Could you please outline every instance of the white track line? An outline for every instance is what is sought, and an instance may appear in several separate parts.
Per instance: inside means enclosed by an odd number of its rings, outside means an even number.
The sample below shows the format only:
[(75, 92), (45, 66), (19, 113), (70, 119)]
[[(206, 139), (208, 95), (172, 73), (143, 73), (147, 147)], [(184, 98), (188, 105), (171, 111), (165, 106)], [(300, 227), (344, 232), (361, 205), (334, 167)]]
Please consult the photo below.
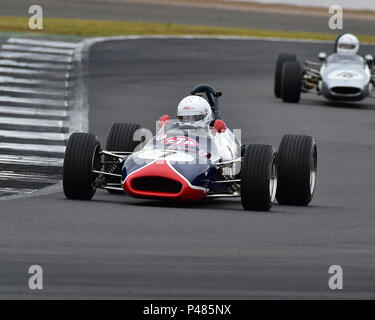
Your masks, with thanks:
[(0, 59), (0, 65), (3, 66), (11, 67), (26, 68), (30, 69), (47, 70), (56, 70), (69, 71), (72, 69), (72, 65), (68, 64), (61, 64), (45, 63), (29, 62), (25, 62), (8, 59)]
[(3, 138), (16, 138), (30, 140), (28, 139), (37, 140), (50, 140), (61, 141), (65, 141), (69, 138), (69, 134), (60, 133), (40, 132), (24, 131), (2, 130), (0, 128), (0, 139)]
[(45, 47), (37, 47), (21, 45), (3, 44), (2, 46), (2, 50), (13, 51), (32, 52), (45, 54), (43, 53), (52, 54), (68, 55), (70, 56), (74, 54), (74, 50), (70, 49), (51, 48)]
[(67, 90), (49, 89), (44, 89), (32, 88), (13, 86), (9, 86), (1, 85), (0, 83), (0, 91), (6, 92), (17, 93), (27, 94), (38, 95), (48, 95), (46, 96), (53, 95), (58, 96), (62, 97), (62, 98), (67, 96)]
[(46, 127), (64, 127), (65, 123), (64, 121), (58, 120), (33, 119), (27, 118), (2, 117), (0, 117), (0, 124), (13, 125), (23, 125), (27, 126)]
[(35, 189), (26, 189), (16, 188), (18, 189), (12, 188), (0, 188), (0, 194), (8, 193), (13, 194), (19, 194), (23, 193), (28, 194), (32, 193), (36, 191)]
[(0, 150), (5, 149), (7, 149), (19, 151), (36, 151), (40, 152), (57, 153), (64, 153), (66, 148), (65, 146), (55, 145), (34, 144), (13, 143), (0, 143)]
[(68, 112), (64, 110), (45, 109), (35, 108), (26, 108), (10, 106), (1, 106), (0, 104), (0, 113), (19, 115), (40, 116), (51, 116), (62, 117), (66, 117), (68, 116)]
[(63, 164), (64, 160), (61, 158), (39, 157), (33, 156), (29, 156), (7, 155), (0, 155), (0, 164), (19, 164), (23, 165), (40, 166), (52, 166), (61, 167)]
[(54, 76), (58, 75), (62, 78), (68, 78), (69, 74), (68, 70), (37, 70), (22, 68), (17, 68), (9, 66), (1, 66), (0, 69), (0, 73), (9, 73), (31, 75), (36, 76), (41, 75)]
[(15, 74), (24, 75), (28, 75), (36, 77), (44, 77), (42, 76), (58, 79), (60, 79), (64, 81), (69, 79), (69, 72), (63, 71), (44, 71), (25, 69), (20, 68), (4, 67), (0, 67), (0, 74), (4, 74), (17, 75)]
[(33, 79), (15, 77), (5, 76), (1, 76), (0, 74), (0, 83), (14, 84), (31, 85), (35, 85), (42, 86), (51, 87), (51, 84), (54, 87), (66, 88), (70, 86), (68, 81), (60, 81)]
[[(195, 40), (209, 40), (248, 41), (280, 42), (303, 43), (327, 44), (331, 44), (334, 42), (331, 40), (321, 40), (305, 39), (289, 38), (267, 37), (259, 37), (255, 36), (251, 37), (247, 36), (216, 36), (194, 35), (178, 35), (174, 36), (168, 35), (134, 35), (132, 36), (114, 36), (106, 37), (88, 38), (83, 40), (85, 47), (88, 43), (89, 47), (93, 44), (98, 43), (109, 41), (128, 40), (137, 40), (160, 39), (172, 39)], [(375, 45), (372, 43), (362, 42), (365, 45)]]
[(49, 76), (55, 78), (60, 78), (64, 80), (69, 78), (69, 72), (68, 72), (64, 70), (59, 71), (55, 70), (46, 71), (34, 70), (18, 68), (6, 67), (0, 67), (0, 73), (17, 74), (28, 75), (37, 77), (38, 76)]
[(8, 172), (4, 171), (0, 171), (0, 180), (16, 180), (14, 181), (21, 180), (27, 182), (39, 182), (54, 183), (56, 180), (56, 178), (52, 178), (48, 175), (44, 174), (44, 175), (39, 174), (23, 173)]
[(9, 59), (15, 59), (38, 61), (42, 61), (56, 63), (65, 63), (69, 64), (72, 63), (72, 57), (68, 56), (63, 56), (47, 54), (22, 53), (20, 52), (12, 52), (2, 51), (4, 52), (0, 52), (0, 58)]
[(77, 48), (80, 44), (79, 42), (77, 43), (58, 41), (49, 41), (39, 40), (20, 38), (11, 38), (7, 40), (7, 43), (16, 44), (20, 44), (34, 46), (38, 46), (58, 48), (66, 48), (73, 49)]
[(57, 107), (66, 108), (70, 106), (72, 102), (71, 101), (61, 100), (48, 99), (36, 98), (23, 98), (7, 96), (1, 96), (0, 94), (0, 104), (6, 104), (10, 102), (14, 103), (31, 105), (35, 105), (40, 107), (44, 106), (45, 107)]

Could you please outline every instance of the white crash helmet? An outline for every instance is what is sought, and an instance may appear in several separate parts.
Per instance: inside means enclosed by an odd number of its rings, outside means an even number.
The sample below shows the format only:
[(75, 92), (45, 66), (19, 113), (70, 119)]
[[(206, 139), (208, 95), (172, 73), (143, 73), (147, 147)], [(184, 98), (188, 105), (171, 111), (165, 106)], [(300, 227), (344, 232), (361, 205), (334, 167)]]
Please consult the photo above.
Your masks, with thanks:
[(337, 46), (337, 52), (339, 55), (343, 55), (352, 56), (357, 54), (359, 50), (359, 41), (357, 37), (351, 34), (344, 34), (338, 39)]
[(187, 124), (203, 128), (207, 126), (211, 123), (212, 119), (212, 111), (210, 106), (208, 102), (203, 98), (199, 96), (191, 95), (193, 96), (188, 96), (182, 99), (178, 106), (177, 113), (177, 117), (178, 121), (184, 124)]

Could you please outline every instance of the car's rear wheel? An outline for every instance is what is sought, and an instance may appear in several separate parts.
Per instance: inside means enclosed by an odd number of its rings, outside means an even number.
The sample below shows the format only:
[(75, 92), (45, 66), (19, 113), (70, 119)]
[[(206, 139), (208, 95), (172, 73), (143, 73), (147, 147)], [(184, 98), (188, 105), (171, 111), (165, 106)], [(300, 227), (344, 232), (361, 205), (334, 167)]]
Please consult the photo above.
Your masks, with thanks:
[(285, 62), (292, 61), (297, 61), (297, 56), (292, 54), (279, 54), (278, 58), (277, 58), (275, 71), (274, 84), (274, 93), (277, 98), (281, 98), (281, 87), (282, 73), (282, 69)]
[(277, 164), (278, 176), (278, 185), (276, 197), (279, 204), (292, 205), (299, 205), (306, 206), (311, 202), (315, 190), (317, 174), (317, 147), (313, 138), (309, 136), (299, 135), (285, 135), (282, 139), (279, 147)]
[[(115, 123), (111, 128), (107, 138), (106, 147), (106, 151), (119, 152), (133, 152), (137, 146), (141, 142), (134, 139), (135, 132), (141, 128), (140, 124), (124, 123)], [(112, 157), (106, 155), (105, 160), (107, 163), (105, 166), (105, 171), (115, 174), (121, 174), (122, 168), (122, 164)], [(122, 179), (114, 177), (106, 177), (107, 185), (112, 186), (110, 185), (116, 186), (120, 185)], [(123, 194), (123, 191), (109, 190), (107, 191), (111, 193)]]
[(299, 62), (285, 62), (282, 69), (281, 92), (281, 97), (284, 102), (294, 103), (298, 103), (300, 100), (301, 93), (302, 75), (302, 71), (301, 66)]
[(66, 197), (70, 199), (89, 200), (92, 198), (96, 191), (95, 184), (95, 180), (98, 175), (92, 172), (95, 170), (100, 171), (101, 165), (100, 144), (96, 136), (92, 134), (84, 133), (73, 133), (70, 138), (67, 145), (65, 154), (63, 174), (63, 189)]
[(241, 202), (245, 210), (269, 211), (275, 200), (277, 185), (277, 164), (276, 166), (277, 153), (272, 146), (264, 145), (249, 145), (246, 149), (242, 163), (241, 174)]

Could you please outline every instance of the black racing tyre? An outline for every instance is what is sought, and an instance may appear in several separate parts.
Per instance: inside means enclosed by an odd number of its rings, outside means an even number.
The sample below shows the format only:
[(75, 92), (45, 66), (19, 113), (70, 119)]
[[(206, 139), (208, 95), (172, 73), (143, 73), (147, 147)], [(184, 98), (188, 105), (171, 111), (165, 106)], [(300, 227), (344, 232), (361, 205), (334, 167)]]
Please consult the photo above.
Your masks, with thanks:
[[(111, 128), (107, 138), (106, 147), (106, 151), (119, 152), (133, 152), (134, 150), (141, 141), (134, 141), (134, 135), (137, 130), (142, 128), (139, 124), (123, 123), (115, 123)], [(105, 164), (105, 172), (110, 172), (116, 174), (121, 174), (122, 169), (121, 165), (111, 164)], [(113, 177), (106, 177), (107, 183), (111, 183), (118, 184), (121, 182), (119, 178)], [(116, 194), (123, 194), (123, 192), (114, 190), (108, 190), (108, 192)], [(109, 156), (106, 156), (105, 161), (113, 161), (117, 160)]]
[(277, 153), (272, 146), (254, 144), (256, 145), (249, 145), (246, 149), (242, 163), (241, 174), (241, 202), (244, 209), (246, 210), (269, 211), (275, 200), (277, 185)]
[(138, 124), (126, 123), (115, 123), (111, 128), (107, 138), (106, 146), (106, 150), (110, 151), (127, 152), (133, 152), (136, 147), (141, 141), (134, 141), (134, 133), (142, 127)]
[(70, 138), (67, 145), (65, 155), (63, 173), (63, 188), (65, 195), (68, 199), (89, 200), (92, 198), (96, 191), (95, 185), (94, 185), (97, 175), (92, 172), (94, 170), (100, 170), (101, 167), (100, 146), (98, 139), (95, 135), (87, 133), (73, 133)]
[(282, 72), (282, 68), (284, 63), (290, 61), (297, 61), (297, 56), (292, 54), (279, 54), (278, 58), (277, 58), (275, 71), (274, 84), (274, 93), (277, 98), (281, 98), (281, 86)]
[(282, 69), (281, 92), (281, 97), (284, 102), (297, 103), (300, 101), (301, 92), (302, 76), (302, 71), (301, 66), (299, 62), (285, 62)]
[(317, 173), (317, 147), (313, 138), (309, 136), (299, 135), (285, 135), (282, 140), (279, 147), (277, 164), (278, 180), (278, 184), (276, 198), (279, 204), (292, 205), (298, 205), (305, 206), (309, 204), (313, 197), (315, 189)]

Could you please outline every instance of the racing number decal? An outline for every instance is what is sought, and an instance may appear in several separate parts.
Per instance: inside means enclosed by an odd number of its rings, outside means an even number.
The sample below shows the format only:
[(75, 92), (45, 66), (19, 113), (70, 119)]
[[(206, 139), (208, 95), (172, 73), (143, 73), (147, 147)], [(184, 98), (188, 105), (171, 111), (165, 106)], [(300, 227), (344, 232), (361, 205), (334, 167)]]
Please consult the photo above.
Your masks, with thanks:
[(339, 80), (356, 80), (363, 79), (362, 75), (357, 72), (349, 70), (339, 70), (337, 71), (331, 72), (328, 76), (330, 77), (328, 78)]
[(339, 77), (346, 78), (352, 78), (356, 75), (351, 72), (347, 71), (344, 71), (336, 75)]

